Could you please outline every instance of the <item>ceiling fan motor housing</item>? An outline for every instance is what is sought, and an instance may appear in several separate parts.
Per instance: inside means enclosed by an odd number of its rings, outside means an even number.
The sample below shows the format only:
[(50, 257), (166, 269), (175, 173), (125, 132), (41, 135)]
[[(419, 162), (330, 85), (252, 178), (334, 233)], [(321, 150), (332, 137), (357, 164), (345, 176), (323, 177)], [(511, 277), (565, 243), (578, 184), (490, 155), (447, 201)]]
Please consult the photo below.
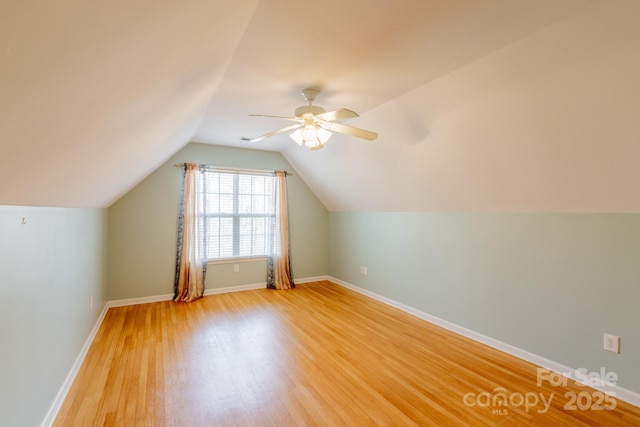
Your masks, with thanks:
[(315, 115), (327, 112), (323, 107), (311, 105), (320, 92), (318, 89), (312, 88), (306, 88), (302, 90), (302, 94), (306, 101), (308, 101), (308, 105), (302, 106), (297, 108), (294, 112), (296, 117), (301, 117), (305, 115)]

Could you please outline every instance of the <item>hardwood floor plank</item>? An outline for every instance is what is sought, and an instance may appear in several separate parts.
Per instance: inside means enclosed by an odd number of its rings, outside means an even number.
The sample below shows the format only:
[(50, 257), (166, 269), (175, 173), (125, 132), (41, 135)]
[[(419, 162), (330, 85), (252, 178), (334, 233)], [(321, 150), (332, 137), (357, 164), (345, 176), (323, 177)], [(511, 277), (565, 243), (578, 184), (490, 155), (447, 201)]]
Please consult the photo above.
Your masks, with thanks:
[[(617, 400), (615, 410), (566, 410), (566, 394), (593, 390), (570, 383), (556, 387), (546, 381), (538, 387), (536, 366), (463, 337), (347, 289), (325, 281), (301, 285), (289, 291), (257, 290), (209, 296), (189, 304), (162, 302), (110, 309), (58, 414), (54, 426), (341, 426), (510, 425), (535, 426), (640, 425), (640, 409)], [(548, 409), (539, 401), (529, 408), (517, 404), (480, 406), (480, 395), (494, 402), (501, 390), (511, 397), (549, 399)]]

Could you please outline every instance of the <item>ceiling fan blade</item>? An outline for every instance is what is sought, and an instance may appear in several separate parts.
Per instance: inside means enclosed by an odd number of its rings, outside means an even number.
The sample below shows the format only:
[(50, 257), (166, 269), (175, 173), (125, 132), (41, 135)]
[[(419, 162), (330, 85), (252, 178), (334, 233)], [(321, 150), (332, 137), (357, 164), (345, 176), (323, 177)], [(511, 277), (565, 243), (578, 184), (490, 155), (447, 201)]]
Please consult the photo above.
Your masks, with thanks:
[(261, 117), (274, 118), (287, 120), (292, 121), (300, 121), (300, 119), (293, 117), (281, 116), (265, 115), (253, 114), (248, 115), (251, 117)]
[(347, 119), (360, 117), (357, 113), (348, 109), (342, 108), (340, 109), (319, 114), (315, 116), (323, 120), (330, 121)]
[(371, 141), (376, 139), (378, 135), (377, 133), (358, 128), (353, 127), (333, 122), (329, 122), (322, 120), (318, 120), (317, 122), (320, 126), (329, 131), (341, 133), (360, 138)]
[(301, 123), (297, 123), (283, 128), (281, 128), (273, 131), (258, 137), (254, 138), (250, 138), (242, 137), (241, 140), (251, 142), (257, 142), (263, 139), (282, 133), (292, 130), (294, 130), (302, 126), (302, 124)]

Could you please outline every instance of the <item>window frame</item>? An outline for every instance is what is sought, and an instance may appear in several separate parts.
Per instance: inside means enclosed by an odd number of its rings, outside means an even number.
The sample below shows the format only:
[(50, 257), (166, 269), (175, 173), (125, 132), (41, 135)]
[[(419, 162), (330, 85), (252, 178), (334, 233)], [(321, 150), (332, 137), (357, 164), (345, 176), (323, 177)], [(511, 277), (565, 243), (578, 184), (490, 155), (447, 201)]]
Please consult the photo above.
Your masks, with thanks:
[[(210, 212), (205, 209), (204, 218), (207, 227), (211, 218), (232, 218), (232, 251), (234, 255), (221, 257), (210, 258), (210, 252), (208, 247), (207, 249), (206, 260), (207, 264), (224, 264), (253, 261), (258, 261), (267, 259), (269, 255), (267, 246), (269, 239), (269, 232), (268, 227), (265, 223), (265, 233), (263, 234), (265, 241), (265, 254), (244, 255), (240, 255), (241, 247), (241, 220), (244, 218), (264, 218), (267, 223), (271, 221), (275, 224), (276, 216), (275, 206), (276, 190), (275, 173), (270, 171), (244, 170), (210, 167), (203, 171), (205, 183), (207, 179), (207, 174), (232, 175), (233, 179), (233, 213), (222, 213), (219, 208), (216, 212)], [(253, 213), (255, 212), (244, 213), (240, 212), (240, 179), (244, 176), (262, 176), (271, 180), (268, 184), (273, 186), (273, 208), (271, 213)], [(210, 193), (205, 184), (199, 190), (203, 199), (203, 203), (206, 204), (208, 195), (213, 194), (224, 194), (219, 191), (215, 193)], [(255, 194), (252, 189), (250, 194), (253, 198)], [(217, 251), (220, 252), (221, 247), (220, 242)], [(251, 232), (253, 236), (253, 228)]]

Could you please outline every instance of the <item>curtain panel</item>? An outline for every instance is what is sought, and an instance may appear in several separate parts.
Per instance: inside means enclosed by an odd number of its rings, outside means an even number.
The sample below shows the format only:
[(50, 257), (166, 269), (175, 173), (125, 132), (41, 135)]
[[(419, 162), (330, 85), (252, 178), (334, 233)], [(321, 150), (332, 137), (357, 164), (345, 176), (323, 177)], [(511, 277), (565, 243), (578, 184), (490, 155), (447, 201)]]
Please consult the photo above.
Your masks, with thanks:
[(274, 289), (290, 289), (295, 287), (292, 277), (290, 254), (289, 228), (286, 171), (276, 171), (275, 174), (276, 195), (275, 199), (276, 209), (275, 221), (274, 225), (275, 237), (273, 244), (269, 246), (273, 249), (267, 258), (267, 287)]
[(204, 236), (206, 232), (206, 215), (204, 167), (196, 164), (185, 164), (183, 168), (183, 175), (178, 218), (176, 269), (174, 287), (174, 301), (181, 302), (190, 302), (202, 297), (204, 293), (204, 282), (207, 268), (206, 243)]

